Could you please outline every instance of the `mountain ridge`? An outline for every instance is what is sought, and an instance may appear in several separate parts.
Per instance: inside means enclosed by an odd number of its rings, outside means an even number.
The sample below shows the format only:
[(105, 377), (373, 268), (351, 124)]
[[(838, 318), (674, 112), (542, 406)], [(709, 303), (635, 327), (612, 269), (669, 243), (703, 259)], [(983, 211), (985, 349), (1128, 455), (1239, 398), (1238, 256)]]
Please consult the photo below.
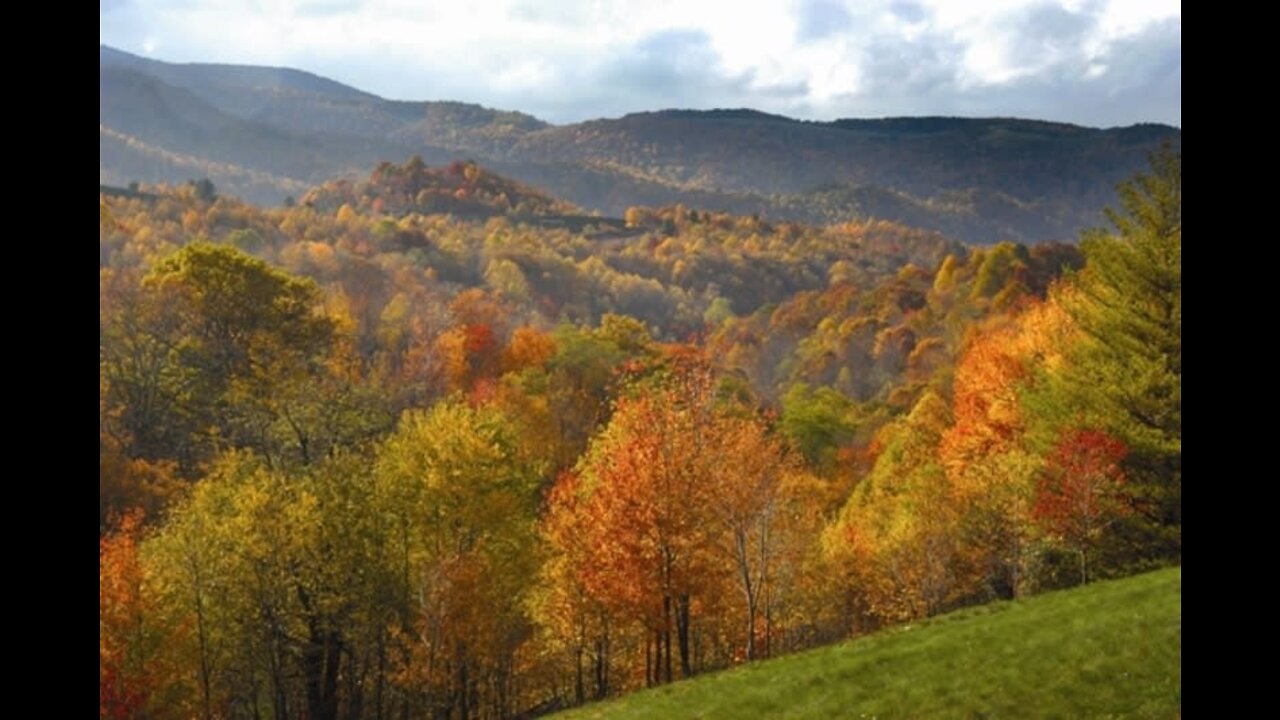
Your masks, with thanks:
[[(263, 204), (280, 202), (300, 184), (315, 186), (335, 177), (360, 177), (382, 161), (401, 162), (416, 154), (432, 165), (471, 160), (586, 209), (618, 217), (630, 206), (685, 203), (710, 209), (761, 214), (775, 219), (825, 223), (877, 217), (937, 230), (969, 242), (1066, 240), (1098, 222), (1100, 210), (1115, 200), (1113, 185), (1142, 167), (1148, 153), (1166, 142), (1180, 147), (1180, 129), (1153, 123), (1106, 129), (1014, 118), (912, 117), (811, 121), (744, 108), (654, 110), (557, 126), (528, 114), (455, 101), (393, 101), (302, 70), (248, 65), (176, 64), (137, 56), (102, 45), (100, 49), (100, 126), (157, 150), (207, 162), (223, 190)], [(100, 181), (185, 181), (185, 168), (152, 165), (119, 146), (100, 153)], [(244, 184), (242, 176), (286, 178), (288, 182)], [(135, 177), (138, 167), (151, 168), (145, 177)]]

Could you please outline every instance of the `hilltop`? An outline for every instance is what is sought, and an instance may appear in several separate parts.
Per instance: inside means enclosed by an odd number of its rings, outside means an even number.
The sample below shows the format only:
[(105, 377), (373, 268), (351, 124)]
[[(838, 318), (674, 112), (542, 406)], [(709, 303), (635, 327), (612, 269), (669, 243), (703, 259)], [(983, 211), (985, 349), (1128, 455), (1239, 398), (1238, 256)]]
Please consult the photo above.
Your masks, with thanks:
[(886, 118), (810, 122), (748, 110), (666, 110), (557, 126), (522, 113), (451, 101), (394, 102), (301, 70), (240, 65), (165, 63), (102, 46), (100, 50), (100, 183), (179, 182), (205, 175), (229, 192), (259, 203), (277, 203), (337, 176), (355, 177), (378, 162), (418, 155), (431, 166), (471, 160), (591, 211), (619, 217), (629, 206), (683, 203), (690, 207), (825, 224), (876, 217), (942, 232), (968, 242), (1069, 240), (1095, 222), (1101, 208), (1114, 200), (1114, 184), (1142, 167), (1148, 153), (1166, 142), (1180, 148), (1180, 130), (1159, 124), (1103, 129), (1011, 118)]

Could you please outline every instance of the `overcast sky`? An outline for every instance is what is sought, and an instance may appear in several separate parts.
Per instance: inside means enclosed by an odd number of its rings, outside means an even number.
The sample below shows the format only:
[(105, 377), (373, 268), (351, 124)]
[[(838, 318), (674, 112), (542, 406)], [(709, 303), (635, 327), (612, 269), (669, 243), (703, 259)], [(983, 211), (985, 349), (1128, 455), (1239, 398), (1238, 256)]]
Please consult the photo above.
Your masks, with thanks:
[(267, 64), (301, 68), (389, 98), (417, 100), (450, 99), (527, 112), (556, 123), (666, 108), (748, 107), (808, 119), (910, 115), (1020, 116), (1106, 127), (1148, 121), (1181, 125), (1181, 24), (1179, 0), (768, 0), (450, 0), (100, 0), (100, 41), (105, 44), (159, 60)]

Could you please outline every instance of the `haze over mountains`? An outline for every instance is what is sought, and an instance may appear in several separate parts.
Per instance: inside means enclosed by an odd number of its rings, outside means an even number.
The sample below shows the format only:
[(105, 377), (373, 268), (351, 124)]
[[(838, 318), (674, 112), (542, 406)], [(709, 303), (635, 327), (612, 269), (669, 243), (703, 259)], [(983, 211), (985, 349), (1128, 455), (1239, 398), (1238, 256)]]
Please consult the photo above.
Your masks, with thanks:
[(1099, 221), (1099, 211), (1114, 200), (1114, 184), (1144, 167), (1148, 153), (1166, 142), (1180, 149), (1180, 129), (1152, 124), (1102, 130), (1064, 124), (1012, 119), (905, 118), (808, 122), (747, 110), (668, 110), (555, 126), (525, 114), (454, 102), (391, 101), (300, 70), (249, 66), (163, 63), (100, 46), (100, 183), (173, 182), (208, 176), (220, 190), (262, 203), (278, 203), (339, 174), (363, 176), (381, 160), (400, 162), (417, 153), (431, 166), (467, 158), (587, 209), (619, 217), (628, 206), (673, 204), (821, 223), (869, 216), (936, 230), (968, 242), (1068, 240)]

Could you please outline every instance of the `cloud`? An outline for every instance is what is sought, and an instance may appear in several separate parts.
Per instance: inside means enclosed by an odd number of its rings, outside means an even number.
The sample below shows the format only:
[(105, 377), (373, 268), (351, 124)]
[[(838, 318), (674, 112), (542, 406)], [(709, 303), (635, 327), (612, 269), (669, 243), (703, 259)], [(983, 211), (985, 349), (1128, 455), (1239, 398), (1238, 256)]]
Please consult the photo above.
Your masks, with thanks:
[(587, 23), (596, 17), (596, 10), (599, 4), (590, 0), (562, 0), (553, 3), (539, 2), (535, 0), (519, 0), (512, 5), (512, 17), (535, 22), (573, 26)]
[(819, 39), (848, 31), (852, 22), (852, 17), (842, 3), (835, 0), (802, 0), (799, 5), (799, 16), (797, 38), (801, 41)]
[[(672, 108), (692, 108), (739, 107), (756, 105), (763, 99), (778, 102), (803, 100), (809, 91), (805, 82), (762, 84), (752, 71), (734, 71), (726, 68), (708, 33), (701, 30), (665, 30), (642, 36), (599, 62), (586, 62), (571, 68), (556, 68), (555, 77), (534, 85), (507, 88), (507, 100), (520, 109), (540, 103), (549, 117), (572, 115), (582, 105), (592, 107), (598, 115), (617, 116), (632, 112)], [(546, 91), (548, 86), (559, 90)]]
[[(1180, 22), (1170, 20), (1151, 25), (1142, 32), (1106, 42), (1091, 52), (1060, 53), (1055, 61), (1042, 63), (1038, 70), (1003, 81), (974, 86), (959, 76), (931, 84), (919, 84), (900, 98), (885, 93), (878, 96), (883, 114), (900, 114), (903, 109), (922, 102), (941, 114), (1041, 117), (1098, 126), (1124, 125), (1142, 121), (1159, 121), (1181, 126), (1181, 83)], [(1015, 52), (1030, 53), (1027, 62), (1054, 55), (1052, 46), (1023, 43)]]
[(719, 94), (740, 92), (745, 85), (745, 77), (719, 72), (720, 59), (712, 47), (709, 36), (701, 30), (673, 30), (660, 32), (644, 37), (619, 59), (606, 63), (584, 80), (591, 85), (622, 94), (627, 105), (650, 106), (655, 101), (667, 107), (682, 106), (703, 101), (708, 91)]
[(1023, 68), (1037, 68), (1053, 65), (1064, 60), (1068, 61), (1086, 45), (1088, 36), (1096, 29), (1098, 22), (1097, 14), (1086, 11), (1074, 12), (1052, 2), (1045, 2), (1027, 8), (1004, 19), (1000, 24), (1004, 35), (1009, 38), (1007, 59), (1010, 63)]
[(898, 0), (889, 4), (889, 12), (902, 21), (908, 23), (918, 23), (926, 20), (928, 16), (928, 12), (924, 6), (916, 2), (912, 2), (908, 0)]
[(947, 34), (929, 33), (907, 40), (891, 37), (877, 38), (866, 45), (861, 61), (866, 80), (862, 95), (872, 97), (892, 97), (908, 103), (912, 98), (926, 98), (940, 92), (952, 90), (962, 82), (960, 76), (964, 59), (965, 46)]
[(1179, 2), (1139, 3), (1126, 0), (858, 0), (783, 0), (746, 4), (733, 0), (712, 0), (691, 4), (673, 0), (488, 0), (484, 3), (422, 3), (417, 0), (286, 0), (265, 4), (253, 0), (100, 0), (101, 42), (168, 60), (255, 63), (301, 67), (387, 97), (402, 99), (454, 99), (526, 111), (557, 122), (669, 107), (748, 107), (813, 119), (890, 114), (1012, 114), (1098, 125), (1146, 121), (1180, 122), (1181, 24)]
[(357, 13), (363, 5), (362, 0), (311, 0), (305, 4), (297, 6), (299, 14), (306, 16), (319, 17)]

